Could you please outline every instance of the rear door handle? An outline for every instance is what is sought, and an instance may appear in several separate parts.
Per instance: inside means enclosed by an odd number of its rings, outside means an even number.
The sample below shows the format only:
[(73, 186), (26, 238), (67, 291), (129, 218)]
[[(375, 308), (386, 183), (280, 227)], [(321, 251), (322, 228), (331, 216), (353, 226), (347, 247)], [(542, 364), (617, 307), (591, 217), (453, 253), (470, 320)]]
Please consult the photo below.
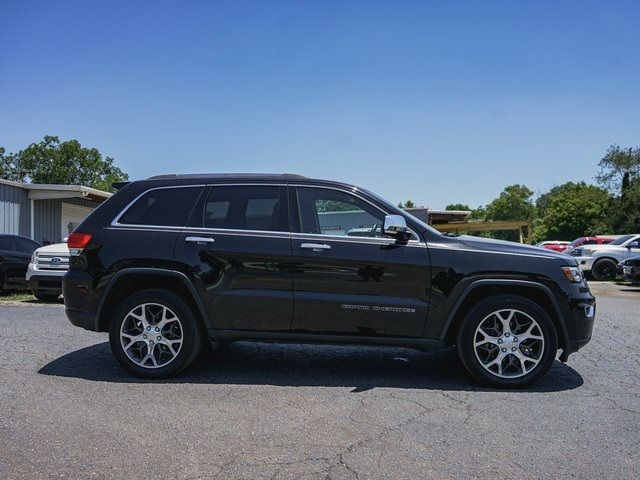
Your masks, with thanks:
[(187, 242), (204, 243), (214, 243), (215, 239), (208, 237), (188, 236), (190, 237), (186, 237), (185, 241)]
[(331, 246), (327, 244), (309, 243), (305, 243), (301, 244), (301, 249), (309, 249), (315, 251), (313, 252), (318, 252), (331, 249)]

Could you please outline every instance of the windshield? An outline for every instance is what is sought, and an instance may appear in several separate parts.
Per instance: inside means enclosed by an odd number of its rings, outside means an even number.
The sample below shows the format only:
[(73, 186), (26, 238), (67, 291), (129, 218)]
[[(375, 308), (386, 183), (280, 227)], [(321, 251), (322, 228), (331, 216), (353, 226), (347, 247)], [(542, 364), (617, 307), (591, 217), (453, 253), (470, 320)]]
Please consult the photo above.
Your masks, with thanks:
[(627, 241), (635, 237), (635, 235), (624, 235), (616, 239), (609, 243), (609, 245), (621, 245)]

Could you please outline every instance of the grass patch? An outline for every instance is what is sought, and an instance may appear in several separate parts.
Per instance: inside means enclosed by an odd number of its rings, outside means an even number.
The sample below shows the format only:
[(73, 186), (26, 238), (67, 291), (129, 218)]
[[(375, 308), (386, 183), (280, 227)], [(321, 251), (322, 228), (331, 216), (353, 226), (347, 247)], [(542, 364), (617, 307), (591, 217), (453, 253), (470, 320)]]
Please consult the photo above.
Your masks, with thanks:
[(39, 301), (30, 291), (0, 291), (0, 305), (14, 305), (18, 304), (31, 305), (61, 305), (63, 302), (60, 296), (56, 301), (50, 302)]

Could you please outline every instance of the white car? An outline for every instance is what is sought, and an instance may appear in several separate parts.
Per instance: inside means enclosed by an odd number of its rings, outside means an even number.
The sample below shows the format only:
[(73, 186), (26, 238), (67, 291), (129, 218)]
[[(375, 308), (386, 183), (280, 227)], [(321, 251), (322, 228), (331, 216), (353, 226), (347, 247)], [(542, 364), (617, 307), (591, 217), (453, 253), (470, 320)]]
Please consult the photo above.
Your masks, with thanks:
[(60, 296), (62, 289), (62, 277), (69, 267), (69, 250), (66, 243), (59, 243), (41, 247), (35, 250), (31, 258), (26, 275), (27, 285), (35, 297), (43, 301), (54, 301)]
[(583, 271), (590, 272), (596, 280), (611, 280), (615, 279), (618, 269), (618, 264), (623, 260), (640, 255), (640, 234), (635, 234), (631, 235), (623, 235), (617, 238), (610, 243), (597, 245), (589, 245), (582, 247), (582, 255), (575, 257), (578, 264)]

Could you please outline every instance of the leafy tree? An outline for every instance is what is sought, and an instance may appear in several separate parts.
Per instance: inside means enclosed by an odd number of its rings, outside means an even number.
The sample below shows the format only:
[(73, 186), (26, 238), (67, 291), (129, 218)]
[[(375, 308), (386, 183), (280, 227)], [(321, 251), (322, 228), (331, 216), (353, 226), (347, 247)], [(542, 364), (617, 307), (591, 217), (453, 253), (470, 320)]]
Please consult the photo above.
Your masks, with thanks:
[(45, 136), (41, 142), (32, 144), (17, 153), (5, 155), (5, 148), (0, 155), (0, 173), (2, 178), (22, 182), (83, 185), (103, 190), (110, 192), (112, 183), (128, 180), (128, 175), (114, 164), (114, 159), (110, 157), (103, 157), (97, 149), (84, 147), (76, 140), (61, 142), (57, 136)]
[(471, 211), (472, 209), (466, 204), (457, 203), (455, 204), (450, 204), (445, 207), (445, 210), (450, 211)]
[(403, 204), (401, 201), (398, 205), (399, 208), (404, 208), (402, 209), (410, 208), (414, 208), (416, 207), (414, 202), (412, 200), (408, 200)]
[(624, 186), (628, 186), (632, 182), (640, 177), (640, 147), (621, 148), (614, 144), (609, 147), (606, 153), (599, 163), (600, 169), (596, 177), (597, 182), (614, 193), (621, 192)]
[[(513, 220), (531, 221), (535, 218), (536, 212), (536, 208), (532, 200), (533, 191), (523, 185), (516, 184), (506, 187), (503, 192), (486, 207), (486, 220), (502, 221)], [(510, 231), (498, 231), (493, 234), (497, 238), (514, 241), (518, 241), (518, 233)]]
[(636, 233), (640, 232), (640, 178), (636, 179), (623, 182), (621, 195), (613, 200), (610, 209), (610, 221), (612, 228), (615, 233)]
[(612, 197), (605, 189), (582, 182), (576, 183), (567, 181), (567, 183), (554, 187), (548, 192), (540, 196), (536, 203), (540, 217), (536, 225), (535, 231), (537, 239), (572, 240), (581, 236), (607, 233), (609, 229), (609, 211), (612, 201)]

